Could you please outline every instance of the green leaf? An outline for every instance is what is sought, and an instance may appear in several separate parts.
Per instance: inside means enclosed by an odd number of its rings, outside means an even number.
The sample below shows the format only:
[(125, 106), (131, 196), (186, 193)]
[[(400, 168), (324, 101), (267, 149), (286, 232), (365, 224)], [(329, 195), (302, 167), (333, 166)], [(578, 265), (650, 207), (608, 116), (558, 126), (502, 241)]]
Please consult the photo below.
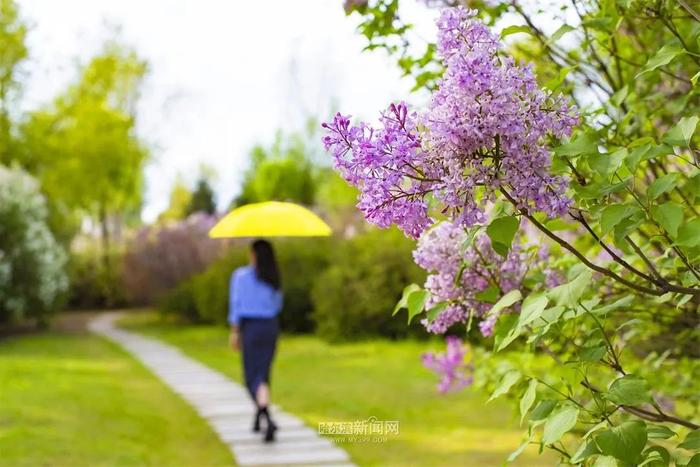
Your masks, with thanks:
[(663, 142), (676, 146), (686, 147), (690, 147), (690, 142), (695, 131), (700, 118), (696, 116), (684, 117), (672, 128), (664, 135)]
[(610, 456), (599, 456), (596, 460), (592, 467), (619, 467), (617, 461), (614, 457)]
[(679, 226), (680, 226), (683, 220), (683, 210), (681, 206), (673, 202), (667, 202), (661, 205), (656, 205), (652, 206), (651, 211), (652, 216), (673, 239), (677, 236)]
[(700, 245), (700, 218), (696, 218), (686, 223), (679, 228), (678, 235), (675, 241), (676, 245), (687, 247), (695, 247)]
[(638, 467), (648, 466), (653, 467), (668, 467), (670, 464), (670, 456), (667, 450), (660, 446), (652, 446), (643, 453), (644, 460)]
[(409, 294), (407, 299), (408, 319), (409, 324), (415, 316), (421, 313), (424, 309), (426, 303), (430, 297), (430, 293), (426, 290), (415, 290)]
[(690, 450), (695, 450), (700, 449), (700, 429), (696, 429), (688, 434), (685, 439), (682, 443), (678, 445), (678, 447)]
[(584, 154), (598, 154), (598, 137), (590, 133), (586, 133), (579, 136), (574, 140), (569, 142), (554, 149), (555, 156), (560, 156), (575, 157)]
[(520, 400), (519, 405), (521, 417), (520, 422), (522, 424), (525, 417), (534, 403), (536, 397), (537, 379), (531, 379), (527, 388)]
[(629, 406), (642, 404), (652, 401), (647, 382), (643, 378), (633, 375), (626, 375), (617, 379), (611, 384), (607, 394), (607, 399), (618, 405), (629, 405)]
[(491, 315), (500, 313), (502, 310), (507, 308), (511, 306), (522, 298), (522, 293), (517, 289), (515, 289), (510, 291), (501, 297), (492, 307), (487, 314)]
[(627, 148), (623, 148), (609, 154), (605, 153), (589, 157), (588, 162), (590, 167), (604, 177), (615, 172), (621, 165), (624, 160), (628, 157), (629, 153)]
[(592, 309), (591, 312), (597, 315), (603, 315), (611, 311), (628, 306), (630, 304), (634, 301), (635, 297), (632, 295), (627, 295), (612, 303), (601, 307)]
[(700, 79), (700, 72), (697, 72), (692, 78), (691, 76), (691, 81), (690, 79), (692, 85), (695, 86), (697, 85), (698, 79)]
[(542, 420), (548, 417), (552, 412), (559, 402), (555, 400), (548, 399), (540, 401), (531, 414), (530, 419), (532, 421), (537, 421)]
[(595, 443), (592, 439), (586, 439), (580, 446), (578, 450), (574, 454), (571, 459), (571, 463), (578, 464), (582, 462), (586, 459), (591, 456), (600, 453)]
[(641, 211), (635, 211), (615, 226), (613, 236), (616, 245), (626, 244), (625, 237), (635, 230), (636, 228), (644, 222), (645, 218)]
[(620, 107), (620, 106), (625, 100), (629, 92), (629, 87), (630, 86), (626, 85), (618, 91), (612, 96), (610, 100), (616, 107)]
[(564, 24), (554, 32), (550, 38), (547, 41), (548, 44), (552, 44), (559, 40), (563, 35), (567, 33), (575, 30), (575, 28), (569, 25), (565, 24)]
[(626, 463), (636, 465), (639, 461), (643, 450), (646, 444), (647, 440), (646, 424), (642, 421), (627, 421), (617, 426), (597, 434), (594, 439), (599, 449), (603, 454), (611, 456)]
[(403, 308), (407, 308), (408, 304), (407, 301), (410, 294), (415, 291), (421, 290), (421, 287), (414, 283), (412, 283), (404, 288), (401, 299), (399, 301), (396, 305), (393, 311), (392, 316), (396, 314), (399, 310)]
[(519, 331), (517, 326), (518, 320), (518, 316), (515, 314), (505, 314), (500, 317), (496, 323), (494, 329), (494, 348), (496, 352), (503, 350), (519, 336)]
[(522, 304), (519, 316), (518, 327), (523, 327), (539, 318), (549, 302), (549, 298), (543, 293), (539, 293), (537, 294), (532, 294), (525, 299)]
[(489, 286), (488, 288), (476, 294), (475, 297), (477, 300), (488, 303), (495, 303), (499, 300), (500, 289), (495, 286)]
[(666, 426), (664, 425), (649, 425), (647, 428), (647, 435), (648, 439), (668, 439), (674, 436), (677, 436), (677, 434)]
[(552, 289), (547, 292), (548, 297), (554, 301), (556, 305), (568, 306), (571, 307), (577, 304), (578, 301), (585, 291), (587, 286), (590, 285), (592, 274), (590, 270), (586, 269), (573, 280), (567, 284), (563, 284)]
[(606, 353), (606, 347), (602, 345), (598, 346), (583, 347), (578, 356), (583, 362), (599, 362)]
[(487, 401), (489, 402), (495, 399), (508, 392), (512, 386), (518, 382), (521, 377), (521, 373), (517, 370), (510, 370), (503, 375), (500, 382), (492, 394)]
[(655, 55), (651, 57), (636, 76), (635, 79), (646, 73), (668, 64), (675, 58), (684, 53), (683, 47), (677, 42), (673, 42), (662, 47)]
[(570, 67), (562, 67), (559, 72), (558, 75), (548, 81), (543, 85), (550, 90), (556, 90), (565, 80), (568, 74), (573, 70), (577, 68), (577, 66)]
[(692, 196), (691, 200), (700, 198), (700, 174), (697, 174), (689, 179), (685, 185), (684, 184), (683, 190)]
[(502, 256), (505, 256), (510, 248), (515, 235), (519, 227), (520, 221), (516, 216), (507, 216), (494, 219), (489, 225), (485, 231), (491, 240), (492, 247)]
[(700, 467), (700, 454), (695, 454), (683, 467)]
[(610, 204), (603, 209), (600, 220), (601, 232), (602, 237), (614, 229), (614, 227), (631, 214), (637, 210), (637, 208), (631, 205), (623, 204)]
[(528, 26), (524, 25), (514, 25), (506, 27), (502, 30), (501, 34), (501, 38), (504, 38), (510, 35), (518, 33), (523, 33), (532, 34), (531, 30)]
[(570, 406), (566, 406), (549, 416), (544, 426), (542, 440), (543, 445), (549, 445), (559, 440), (564, 434), (572, 429), (576, 424), (578, 417), (579, 411), (577, 408)]
[(636, 147), (631, 151), (625, 161), (625, 165), (627, 166), (630, 171), (636, 170), (637, 166), (644, 156), (648, 153), (651, 148), (651, 144), (647, 143)]
[(531, 442), (531, 434), (516, 450), (509, 454), (507, 461), (509, 463), (514, 461), (527, 447)]
[(442, 311), (446, 309), (449, 304), (448, 302), (440, 302), (428, 310), (426, 312), (426, 317), (430, 323), (431, 322), (442, 312)]
[(662, 194), (667, 192), (671, 190), (675, 187), (678, 180), (678, 173), (670, 173), (660, 177), (653, 182), (649, 187), (647, 191), (647, 195), (651, 200), (655, 199)]

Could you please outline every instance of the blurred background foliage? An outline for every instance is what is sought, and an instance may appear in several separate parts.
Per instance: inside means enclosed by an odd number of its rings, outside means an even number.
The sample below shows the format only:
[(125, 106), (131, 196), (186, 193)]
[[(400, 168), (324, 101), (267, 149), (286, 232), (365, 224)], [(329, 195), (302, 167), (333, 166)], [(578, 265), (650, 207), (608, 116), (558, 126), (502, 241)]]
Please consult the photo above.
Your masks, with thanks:
[(392, 319), (390, 313), (406, 282), (422, 280), (411, 256), (412, 243), (393, 231), (378, 231), (366, 226), (355, 208), (356, 193), (332, 169), (320, 143), (318, 118), (311, 118), (297, 131), (279, 130), (273, 140), (250, 148), (247, 170), (240, 174), (241, 191), (233, 201), (220, 200), (212, 187), (216, 173), (203, 165), (193, 180), (181, 175), (173, 183), (167, 208), (149, 225), (140, 220), (144, 189), (144, 170), (152, 156), (154, 146), (135, 131), (139, 120), (138, 103), (150, 65), (117, 37), (106, 42), (95, 56), (77, 66), (73, 81), (49, 102), (24, 112), (18, 104), (27, 75), (22, 67), (31, 54), (26, 41), (27, 27), (14, 0), (0, 0), (0, 161), (2, 208), (0, 212), (0, 325), (8, 329), (29, 322), (47, 323), (51, 312), (63, 309), (96, 309), (152, 306), (184, 322), (225, 324), (227, 314), (229, 281), (232, 270), (248, 262), (247, 241), (210, 240), (206, 234), (225, 209), (266, 200), (292, 201), (311, 207), (330, 223), (335, 233), (331, 239), (275, 240), (283, 277), (285, 303), (280, 323), (286, 332), (317, 332), (331, 340), (361, 338), (377, 335), (399, 338), (415, 332), (415, 327), (407, 329), (403, 320)]

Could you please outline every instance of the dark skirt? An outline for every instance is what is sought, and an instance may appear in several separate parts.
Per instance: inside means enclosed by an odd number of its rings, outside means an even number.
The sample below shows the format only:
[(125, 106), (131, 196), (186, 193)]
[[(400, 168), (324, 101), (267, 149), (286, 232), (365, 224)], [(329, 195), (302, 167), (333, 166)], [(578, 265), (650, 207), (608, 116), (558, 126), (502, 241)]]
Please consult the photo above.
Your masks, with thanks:
[(242, 347), (243, 366), (246, 386), (254, 401), (256, 392), (260, 384), (270, 382), (270, 369), (274, 355), (279, 331), (277, 318), (242, 318), (240, 328)]

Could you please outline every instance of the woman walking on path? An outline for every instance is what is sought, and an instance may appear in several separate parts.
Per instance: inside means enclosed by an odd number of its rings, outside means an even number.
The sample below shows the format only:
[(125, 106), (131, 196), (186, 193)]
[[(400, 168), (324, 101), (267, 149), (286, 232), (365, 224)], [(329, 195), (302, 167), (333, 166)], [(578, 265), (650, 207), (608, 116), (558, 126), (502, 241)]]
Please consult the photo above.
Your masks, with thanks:
[(252, 245), (249, 265), (235, 270), (230, 282), (229, 323), (231, 327), (230, 341), (234, 350), (242, 349), (242, 359), (246, 386), (257, 408), (253, 425), (253, 431), (260, 432), (262, 419), (266, 424), (264, 440), (268, 442), (274, 441), (276, 426), (269, 413), (270, 395), (270, 368), (274, 356), (279, 329), (277, 317), (282, 305), (281, 280), (272, 245), (264, 240), (256, 240)]

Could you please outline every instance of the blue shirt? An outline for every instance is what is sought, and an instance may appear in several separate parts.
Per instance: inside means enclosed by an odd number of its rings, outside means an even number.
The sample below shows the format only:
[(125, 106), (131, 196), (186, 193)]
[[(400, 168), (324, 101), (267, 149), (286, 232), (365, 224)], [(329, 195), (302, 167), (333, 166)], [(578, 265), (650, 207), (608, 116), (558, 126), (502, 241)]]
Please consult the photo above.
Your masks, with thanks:
[(282, 293), (258, 278), (254, 267), (249, 265), (236, 269), (230, 280), (229, 303), (229, 313), (228, 320), (231, 325), (238, 325), (241, 318), (272, 318), (278, 314), (282, 306)]

